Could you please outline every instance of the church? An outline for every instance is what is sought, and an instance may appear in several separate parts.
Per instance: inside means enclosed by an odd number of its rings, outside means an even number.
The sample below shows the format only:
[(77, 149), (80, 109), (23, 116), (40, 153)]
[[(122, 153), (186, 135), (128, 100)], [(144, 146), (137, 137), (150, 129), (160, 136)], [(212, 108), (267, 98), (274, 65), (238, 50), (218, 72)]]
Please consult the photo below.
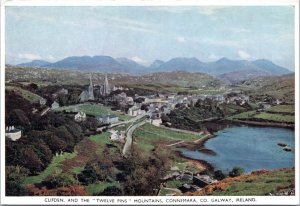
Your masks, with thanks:
[[(89, 100), (95, 100), (94, 91), (94, 86), (92, 80), (92, 76), (90, 73), (90, 83), (88, 89), (89, 90), (82, 91), (79, 97), (80, 98), (80, 102), (85, 102)], [(107, 74), (105, 74), (105, 76), (104, 83), (99, 85), (99, 92), (101, 96), (105, 96), (109, 95), (111, 91), (108, 81)]]
[(108, 81), (107, 74), (105, 74), (105, 78), (104, 83), (103, 85), (100, 85), (100, 95), (105, 96), (109, 95), (110, 93), (110, 87)]
[(80, 97), (79, 95), (80, 101), (80, 102), (84, 102), (90, 100), (95, 100), (94, 95), (94, 90), (92, 80), (92, 76), (90, 73), (90, 84), (87, 91), (86, 90), (81, 92)]

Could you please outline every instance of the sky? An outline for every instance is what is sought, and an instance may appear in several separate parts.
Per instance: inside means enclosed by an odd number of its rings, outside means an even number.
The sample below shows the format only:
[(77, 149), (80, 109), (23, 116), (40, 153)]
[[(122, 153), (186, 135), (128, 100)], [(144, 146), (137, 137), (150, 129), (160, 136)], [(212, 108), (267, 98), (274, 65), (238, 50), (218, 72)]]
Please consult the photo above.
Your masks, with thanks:
[(6, 63), (16, 64), (38, 59), (54, 62), (69, 56), (84, 56), (107, 55), (115, 58), (124, 57), (131, 59), (141, 64), (148, 65), (157, 59), (167, 61), (176, 57), (195, 57), (204, 62), (215, 61), (223, 57), (235, 60), (242, 59), (251, 61), (258, 59), (268, 59), (281, 66), (294, 70), (294, 8), (290, 6), (218, 6), (210, 7), (206, 6), (190, 7), (185, 6), (175, 7), (160, 7), (156, 6), (140, 7), (24, 7), (10, 6), (6, 8), (5, 31), (6, 45)]

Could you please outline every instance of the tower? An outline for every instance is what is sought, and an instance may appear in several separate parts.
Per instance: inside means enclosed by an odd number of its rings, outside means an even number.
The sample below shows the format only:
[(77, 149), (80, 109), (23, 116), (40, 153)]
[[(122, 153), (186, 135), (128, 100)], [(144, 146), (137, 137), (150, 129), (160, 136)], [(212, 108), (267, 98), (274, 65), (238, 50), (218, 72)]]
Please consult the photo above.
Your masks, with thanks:
[(107, 74), (105, 74), (105, 79), (103, 87), (104, 87), (103, 90), (103, 94), (106, 95), (110, 94), (110, 90), (107, 77)]
[(88, 95), (89, 93), (88, 97), (89, 95), (88, 99), (90, 100), (94, 100), (93, 85), (92, 80), (92, 76), (90, 73), (90, 84), (88, 90)]

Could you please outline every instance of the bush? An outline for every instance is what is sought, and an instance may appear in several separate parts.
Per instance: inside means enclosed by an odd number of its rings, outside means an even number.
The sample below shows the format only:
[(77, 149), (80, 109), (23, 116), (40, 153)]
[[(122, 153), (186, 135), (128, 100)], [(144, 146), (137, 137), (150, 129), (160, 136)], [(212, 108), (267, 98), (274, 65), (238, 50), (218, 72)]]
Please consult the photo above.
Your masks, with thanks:
[(218, 180), (222, 180), (222, 179), (226, 178), (226, 174), (225, 174), (220, 170), (218, 170), (214, 172), (214, 178)]
[(96, 182), (97, 180), (98, 182), (98, 177), (97, 172), (95, 168), (91, 163), (87, 163), (84, 169), (78, 176), (78, 180), (85, 185), (91, 184)]
[(119, 188), (115, 186), (109, 186), (111, 187), (106, 187), (108, 188), (104, 189), (105, 190), (97, 195), (98, 196), (122, 196), (122, 190)]
[(241, 175), (244, 174), (244, 169), (240, 167), (235, 167), (232, 169), (233, 170), (229, 172), (229, 176), (232, 177), (236, 177)]

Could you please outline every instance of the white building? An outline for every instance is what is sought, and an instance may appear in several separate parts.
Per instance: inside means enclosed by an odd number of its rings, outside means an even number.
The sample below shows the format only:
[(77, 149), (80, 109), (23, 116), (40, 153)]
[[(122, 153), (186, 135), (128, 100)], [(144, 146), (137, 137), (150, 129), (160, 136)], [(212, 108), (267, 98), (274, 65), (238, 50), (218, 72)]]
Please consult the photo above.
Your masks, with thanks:
[(131, 106), (133, 107), (129, 108), (128, 113), (129, 116), (137, 116), (139, 112), (140, 108), (136, 106)]
[(40, 105), (45, 105), (46, 103), (46, 99), (42, 98), (39, 100)]
[(86, 114), (85, 113), (80, 111), (81, 112), (79, 112), (74, 116), (74, 120), (77, 122), (82, 122), (86, 120)]
[(125, 139), (125, 131), (112, 130), (108, 132), (112, 133), (111, 134), (110, 139), (113, 141), (124, 141)]
[(55, 101), (54, 101), (51, 106), (52, 111), (53, 110), (59, 108), (59, 104)]
[(150, 119), (150, 123), (155, 126), (159, 127), (162, 123), (162, 122), (161, 118), (157, 118), (153, 119)]
[(117, 116), (113, 114), (112, 115), (108, 114), (109, 115), (104, 115), (96, 117), (97, 120), (101, 123), (106, 124), (110, 124), (118, 122), (119, 120), (118, 121), (118, 116)]
[(6, 127), (5, 136), (6, 137), (12, 140), (13, 141), (15, 141), (21, 138), (22, 134), (22, 131), (18, 129), (17, 129), (13, 126), (9, 126), (11, 127)]

